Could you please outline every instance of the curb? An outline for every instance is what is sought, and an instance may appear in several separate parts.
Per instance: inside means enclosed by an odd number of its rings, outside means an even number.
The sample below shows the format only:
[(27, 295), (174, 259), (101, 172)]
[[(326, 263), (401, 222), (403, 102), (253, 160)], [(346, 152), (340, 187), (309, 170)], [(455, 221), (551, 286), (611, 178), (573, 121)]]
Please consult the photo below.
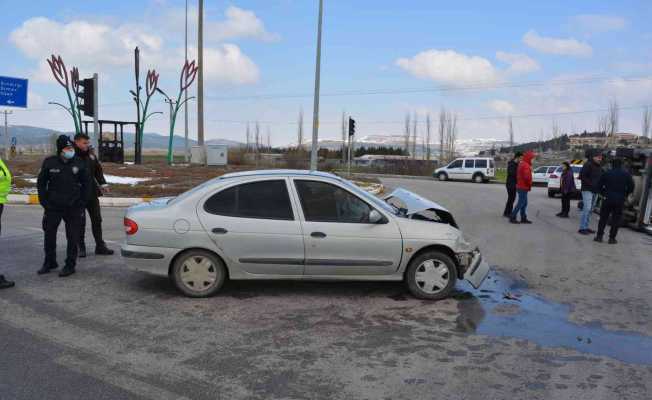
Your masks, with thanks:
[[(142, 203), (151, 201), (154, 197), (133, 198), (113, 197), (100, 197), (99, 200), (101, 206), (110, 207), (126, 207)], [(37, 205), (40, 205), (38, 195), (34, 194), (31, 195), (9, 194), (7, 204)]]

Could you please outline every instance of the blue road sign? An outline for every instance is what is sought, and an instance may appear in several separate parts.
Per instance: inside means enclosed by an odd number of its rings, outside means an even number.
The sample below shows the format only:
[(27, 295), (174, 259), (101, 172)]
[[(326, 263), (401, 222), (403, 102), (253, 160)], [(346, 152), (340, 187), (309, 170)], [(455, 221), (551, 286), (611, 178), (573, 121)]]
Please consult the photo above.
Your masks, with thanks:
[(0, 76), (0, 106), (4, 106), (26, 108), (27, 104), (28, 80), (26, 79)]

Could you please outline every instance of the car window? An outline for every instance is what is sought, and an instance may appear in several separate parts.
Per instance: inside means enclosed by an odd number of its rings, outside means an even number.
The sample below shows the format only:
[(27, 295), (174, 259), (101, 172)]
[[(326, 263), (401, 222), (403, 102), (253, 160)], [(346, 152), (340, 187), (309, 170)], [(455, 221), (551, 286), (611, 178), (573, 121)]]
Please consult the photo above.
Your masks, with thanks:
[(489, 160), (490, 168), (494, 168), (495, 167), (494, 160)]
[(547, 173), (553, 173), (555, 171), (556, 167), (549, 167)]
[(555, 172), (560, 173), (564, 170), (563, 169), (560, 165), (560, 167), (557, 167), (555, 170)]
[(581, 170), (582, 166), (572, 165), (571, 167), (574, 174), (579, 174)]
[(487, 160), (483, 159), (477, 159), (479, 160), (475, 160), (475, 168), (487, 168)]
[(205, 202), (204, 207), (205, 211), (212, 214), (236, 217), (247, 218), (290, 220), (294, 219), (286, 183), (284, 180), (271, 180), (243, 184), (228, 188), (219, 192), (212, 196)]
[(369, 213), (371, 212), (371, 208), (367, 203), (345, 190), (336, 186), (324, 182), (303, 180), (295, 180), (295, 185), (297, 189), (306, 221), (317, 222), (360, 223), (368, 223)]
[(474, 160), (470, 159), (472, 160), (465, 160), (464, 163), (464, 168), (474, 168)]
[(538, 173), (545, 173), (547, 171), (547, 167), (540, 167), (538, 168), (533, 172)]
[(449, 164), (447, 168), (451, 169), (452, 168), (461, 168), (463, 164), (463, 160), (456, 160)]

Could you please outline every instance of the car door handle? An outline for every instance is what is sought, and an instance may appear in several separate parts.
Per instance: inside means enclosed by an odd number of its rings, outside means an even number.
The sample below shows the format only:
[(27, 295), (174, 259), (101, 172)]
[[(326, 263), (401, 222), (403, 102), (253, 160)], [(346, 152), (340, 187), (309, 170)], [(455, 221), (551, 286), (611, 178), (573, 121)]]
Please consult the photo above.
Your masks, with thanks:
[(311, 235), (311, 237), (316, 238), (325, 238), (327, 235), (325, 233), (321, 232), (312, 232)]
[(213, 228), (212, 231), (212, 233), (217, 234), (226, 234), (228, 231), (226, 229), (222, 228)]

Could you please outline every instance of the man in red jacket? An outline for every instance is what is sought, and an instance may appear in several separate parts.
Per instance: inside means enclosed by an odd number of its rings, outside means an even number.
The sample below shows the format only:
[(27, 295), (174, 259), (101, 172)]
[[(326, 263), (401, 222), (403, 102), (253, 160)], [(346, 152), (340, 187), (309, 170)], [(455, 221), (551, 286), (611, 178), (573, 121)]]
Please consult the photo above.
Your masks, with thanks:
[(528, 193), (531, 189), (532, 185), (532, 161), (535, 156), (534, 152), (528, 150), (524, 155), (518, 166), (517, 173), (517, 181), (516, 188), (518, 196), (518, 201), (510, 217), (510, 222), (516, 224), (520, 222), (516, 218), (519, 212), (521, 218), (520, 223), (526, 224), (531, 224), (532, 222), (527, 219), (527, 215)]

